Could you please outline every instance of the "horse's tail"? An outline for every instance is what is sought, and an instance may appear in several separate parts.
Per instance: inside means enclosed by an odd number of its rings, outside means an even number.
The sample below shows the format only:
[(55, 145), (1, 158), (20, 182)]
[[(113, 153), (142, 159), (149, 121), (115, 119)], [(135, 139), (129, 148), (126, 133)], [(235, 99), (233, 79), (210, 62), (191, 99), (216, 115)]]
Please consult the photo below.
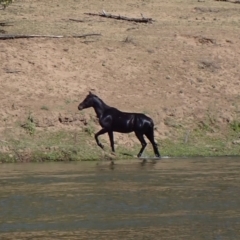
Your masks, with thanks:
[(148, 124), (150, 128), (154, 128), (154, 123), (153, 119), (148, 116), (145, 115), (146, 119), (145, 119), (147, 123), (148, 121)]
[(154, 127), (154, 122), (150, 117), (149, 120), (150, 118), (149, 123), (149, 127), (148, 127), (146, 135), (149, 139), (150, 141), (151, 139), (153, 144), (154, 143), (157, 147), (158, 143), (155, 141), (155, 137), (154, 134), (155, 136), (154, 132), (155, 128)]
[(153, 134), (154, 128), (154, 123), (152, 119), (153, 118), (151, 118), (147, 116), (145, 116), (144, 123), (144, 127), (142, 128), (144, 128), (146, 132), (152, 132)]
[(154, 128), (154, 124), (153, 120), (149, 117), (143, 114), (137, 114), (139, 115), (135, 115), (134, 122), (134, 129), (136, 129), (138, 131), (142, 132), (144, 134), (147, 132), (152, 132), (153, 134)]
[(154, 136), (154, 122), (150, 117), (149, 130), (150, 131), (151, 131)]

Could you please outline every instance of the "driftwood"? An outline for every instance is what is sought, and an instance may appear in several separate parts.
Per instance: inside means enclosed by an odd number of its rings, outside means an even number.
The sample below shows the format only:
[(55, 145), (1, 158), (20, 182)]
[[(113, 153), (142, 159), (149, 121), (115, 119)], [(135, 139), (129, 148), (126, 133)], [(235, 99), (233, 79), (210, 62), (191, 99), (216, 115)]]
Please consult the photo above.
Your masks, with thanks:
[(230, 2), (231, 3), (240, 4), (240, 0), (214, 0), (217, 1)]
[(147, 18), (143, 17), (143, 16), (142, 14), (142, 18), (131, 18), (118, 15), (114, 15), (106, 13), (103, 9), (102, 13), (97, 13), (99, 14), (93, 13), (84, 13), (84, 14), (92, 16), (98, 16), (102, 17), (111, 18), (118, 20), (123, 20), (136, 22), (141, 23), (152, 23), (153, 21), (153, 19), (151, 18)]
[(0, 40), (14, 39), (27, 38), (84, 38), (90, 36), (101, 36), (101, 34), (95, 33), (89, 33), (91, 34), (77, 35), (68, 36), (58, 35), (12, 35), (4, 34), (0, 34)]

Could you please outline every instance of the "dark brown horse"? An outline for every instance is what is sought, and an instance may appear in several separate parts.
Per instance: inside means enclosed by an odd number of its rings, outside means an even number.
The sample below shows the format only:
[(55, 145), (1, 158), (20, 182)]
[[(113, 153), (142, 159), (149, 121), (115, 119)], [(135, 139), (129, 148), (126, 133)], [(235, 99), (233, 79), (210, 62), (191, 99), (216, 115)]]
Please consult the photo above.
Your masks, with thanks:
[(139, 152), (137, 156), (140, 158), (147, 144), (144, 138), (144, 134), (148, 138), (152, 145), (156, 157), (161, 158), (157, 145), (154, 140), (154, 124), (152, 119), (145, 115), (141, 113), (134, 113), (122, 112), (115, 108), (107, 105), (98, 97), (90, 92), (85, 99), (79, 104), (78, 109), (82, 110), (86, 108), (93, 107), (99, 120), (99, 124), (101, 125), (102, 129), (95, 134), (95, 138), (97, 145), (103, 149), (103, 145), (99, 141), (98, 136), (103, 134), (108, 133), (111, 145), (112, 151), (115, 152), (114, 143), (113, 132), (127, 133), (134, 132), (137, 137), (141, 143), (142, 147)]

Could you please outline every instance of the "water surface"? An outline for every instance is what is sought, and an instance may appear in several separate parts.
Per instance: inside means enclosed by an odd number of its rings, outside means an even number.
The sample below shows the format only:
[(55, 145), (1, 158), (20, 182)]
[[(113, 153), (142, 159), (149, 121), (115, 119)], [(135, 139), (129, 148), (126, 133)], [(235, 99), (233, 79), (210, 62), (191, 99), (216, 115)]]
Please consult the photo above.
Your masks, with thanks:
[(154, 164), (150, 162), (142, 166), (139, 161), (134, 160), (124, 161), (116, 161), (114, 168), (110, 167), (108, 162), (40, 163), (14, 164), (0, 164), (0, 239), (116, 239), (214, 239), (218, 240), (233, 239), (240, 239), (240, 158), (197, 158), (195, 159), (164, 159)]

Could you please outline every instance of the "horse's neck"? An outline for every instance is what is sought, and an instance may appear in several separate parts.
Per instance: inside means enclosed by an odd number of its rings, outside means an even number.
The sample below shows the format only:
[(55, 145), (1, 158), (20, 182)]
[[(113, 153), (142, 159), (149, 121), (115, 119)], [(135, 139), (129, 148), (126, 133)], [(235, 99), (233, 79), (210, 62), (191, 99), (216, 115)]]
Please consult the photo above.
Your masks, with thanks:
[(97, 98), (96, 98), (94, 102), (94, 103), (93, 107), (95, 111), (98, 118), (100, 118), (103, 114), (106, 109), (110, 107), (104, 103), (101, 99)]

